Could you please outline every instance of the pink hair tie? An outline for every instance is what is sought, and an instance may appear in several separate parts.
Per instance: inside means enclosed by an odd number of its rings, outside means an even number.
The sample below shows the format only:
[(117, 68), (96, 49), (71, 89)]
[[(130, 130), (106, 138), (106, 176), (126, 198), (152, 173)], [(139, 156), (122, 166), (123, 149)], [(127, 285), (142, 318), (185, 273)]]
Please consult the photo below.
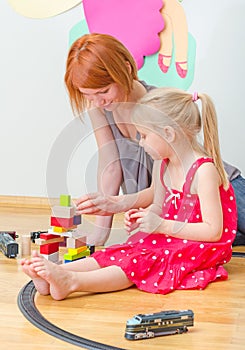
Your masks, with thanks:
[(198, 94), (196, 91), (194, 93), (193, 91), (192, 97), (192, 101), (195, 102), (199, 99)]

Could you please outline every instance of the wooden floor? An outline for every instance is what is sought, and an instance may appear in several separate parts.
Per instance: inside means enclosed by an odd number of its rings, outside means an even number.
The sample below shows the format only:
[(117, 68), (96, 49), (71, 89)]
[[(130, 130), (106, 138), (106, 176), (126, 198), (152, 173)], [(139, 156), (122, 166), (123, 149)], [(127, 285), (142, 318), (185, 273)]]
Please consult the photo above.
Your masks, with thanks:
[[(120, 292), (101, 294), (75, 293), (64, 301), (55, 301), (49, 297), (43, 297), (36, 294), (36, 304), (41, 313), (51, 322), (67, 331), (95, 341), (126, 349), (158, 350), (162, 349), (173, 350), (205, 350), (240, 350), (245, 349), (245, 259), (234, 257), (226, 266), (229, 273), (229, 280), (210, 284), (205, 291), (176, 291), (165, 296), (145, 293), (133, 288)], [(22, 314), (17, 305), (17, 297), (20, 290), (30, 279), (22, 273), (19, 265), (20, 257), (11, 260), (0, 253), (0, 333), (1, 349), (15, 350), (78, 349), (78, 347), (58, 339), (40, 330), (30, 323)], [(169, 309), (193, 309), (195, 316), (195, 325), (185, 334), (161, 337), (153, 339), (134, 341), (129, 341), (124, 338), (125, 325), (127, 320), (137, 313), (149, 313)], [(49, 226), (50, 213), (46, 210), (12, 209), (0, 208), (0, 230), (15, 230), (20, 236), (36, 230), (46, 230)], [(119, 229), (121, 222), (117, 220), (109, 244), (125, 238), (123, 230)], [(91, 230), (91, 222), (87, 221), (84, 224), (84, 230)], [(236, 247), (236, 251), (245, 251), (244, 247)]]

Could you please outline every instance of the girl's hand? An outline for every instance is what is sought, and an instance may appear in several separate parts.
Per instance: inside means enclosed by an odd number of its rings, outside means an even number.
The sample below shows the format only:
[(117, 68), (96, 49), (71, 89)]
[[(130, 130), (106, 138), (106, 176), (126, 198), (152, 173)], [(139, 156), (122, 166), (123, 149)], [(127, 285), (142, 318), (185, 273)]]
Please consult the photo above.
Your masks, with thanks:
[(156, 232), (158, 231), (161, 224), (162, 224), (163, 220), (160, 216), (153, 212), (148, 209), (143, 209), (131, 214), (131, 220), (136, 220), (136, 224), (138, 224), (139, 231), (151, 233)]
[(94, 215), (109, 216), (114, 214), (118, 212), (119, 207), (118, 205), (119, 203), (117, 199), (119, 197), (115, 196), (107, 196), (100, 193), (91, 193), (85, 195), (81, 197), (75, 201), (76, 208), (76, 212), (79, 216), (81, 214)]
[(131, 215), (138, 212), (140, 210), (138, 209), (131, 209), (125, 213), (124, 220), (124, 225), (125, 229), (128, 233), (129, 234), (139, 226), (139, 224), (135, 221), (138, 219), (132, 217)]

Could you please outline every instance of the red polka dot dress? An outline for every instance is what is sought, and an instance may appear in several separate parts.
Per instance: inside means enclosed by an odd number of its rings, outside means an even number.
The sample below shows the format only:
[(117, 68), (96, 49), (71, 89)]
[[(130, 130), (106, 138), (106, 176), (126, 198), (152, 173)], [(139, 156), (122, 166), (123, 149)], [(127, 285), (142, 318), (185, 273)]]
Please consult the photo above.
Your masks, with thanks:
[[(228, 275), (223, 265), (231, 259), (232, 251), (232, 243), (235, 237), (237, 222), (237, 216), (235, 199), (233, 189), (230, 184), (229, 190), (224, 190), (223, 186), (220, 187), (220, 193), (223, 211), (223, 231), (221, 239), (216, 242), (202, 242), (176, 238), (161, 233), (156, 233), (148, 234), (140, 231), (131, 236), (125, 243), (114, 245), (94, 253), (93, 256), (101, 267), (113, 265), (120, 266), (130, 280), (141, 290), (152, 293), (157, 293), (166, 294), (177, 289), (204, 289), (211, 281), (227, 279)], [(191, 168), (188, 172), (182, 192), (168, 188), (163, 184), (166, 188), (166, 193), (162, 208), (162, 217), (166, 219), (176, 220), (186, 222), (202, 222), (199, 198), (196, 194), (191, 194), (190, 191), (191, 182), (197, 169), (205, 162), (212, 162), (212, 159), (203, 157), (194, 162)], [(163, 174), (166, 163), (164, 159), (161, 168), (161, 179), (163, 179)]]

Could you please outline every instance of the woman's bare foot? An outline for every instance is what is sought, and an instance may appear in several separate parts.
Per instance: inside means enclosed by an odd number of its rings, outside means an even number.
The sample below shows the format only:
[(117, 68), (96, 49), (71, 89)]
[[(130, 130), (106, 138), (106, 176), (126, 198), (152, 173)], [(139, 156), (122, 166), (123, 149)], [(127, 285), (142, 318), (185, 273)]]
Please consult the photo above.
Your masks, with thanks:
[(32, 260), (33, 269), (36, 275), (40, 277), (41, 279), (46, 281), (50, 288), (50, 293), (54, 300), (61, 300), (65, 298), (70, 294), (75, 291), (74, 288), (75, 283), (74, 272), (68, 271), (64, 269), (60, 266), (53, 263), (47, 260), (40, 255), (36, 255)]
[(44, 279), (39, 276), (35, 271), (33, 267), (33, 261), (32, 263), (33, 258), (37, 257), (38, 255), (39, 254), (35, 251), (33, 251), (31, 259), (22, 259), (20, 263), (22, 267), (23, 272), (29, 276), (32, 279), (36, 289), (42, 295), (48, 295), (50, 294), (50, 290), (49, 283)]

